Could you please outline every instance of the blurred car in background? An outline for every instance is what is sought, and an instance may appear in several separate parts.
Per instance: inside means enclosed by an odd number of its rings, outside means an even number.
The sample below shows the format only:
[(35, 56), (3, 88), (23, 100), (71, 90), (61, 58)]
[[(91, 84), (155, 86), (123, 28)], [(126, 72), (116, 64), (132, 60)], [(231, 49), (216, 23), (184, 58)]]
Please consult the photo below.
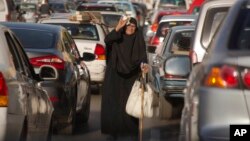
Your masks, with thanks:
[(100, 0), (96, 3), (105, 4), (112, 4), (116, 6), (119, 10), (119, 11), (123, 11), (128, 17), (131, 17), (136, 18), (136, 12), (131, 2), (129, 1), (120, 1), (104, 0)]
[(154, 10), (155, 9), (186, 9), (186, 1), (184, 0), (155, 0)]
[(19, 4), (20, 8), (20, 11), (24, 11), (23, 17), (25, 18), (25, 22), (29, 22), (36, 23), (38, 20), (39, 16), (38, 5), (34, 3), (27, 3), (23, 2)]
[(93, 54), (95, 59), (91, 61), (85, 61), (90, 73), (90, 79), (92, 83), (102, 83), (104, 79), (104, 75), (106, 68), (106, 46), (104, 42), (104, 39), (106, 35), (107, 34), (103, 28), (107, 28), (101, 24), (95, 23), (88, 21), (83, 22), (79, 21), (73, 21), (68, 18), (60, 18), (62, 19), (55, 18), (52, 18), (48, 19), (44, 19), (38, 22), (46, 24), (60, 25), (66, 28), (70, 33), (76, 44), (81, 56), (85, 53), (87, 52)]
[(21, 12), (20, 14), (14, 2), (12, 1), (14, 0), (0, 0), (0, 21), (12, 21), (14, 22), (19, 21), (23, 21), (23, 19), (21, 17)]
[(77, 8), (76, 10), (79, 11), (108, 11), (119, 12), (119, 9), (115, 6), (112, 4), (106, 4), (90, 3), (81, 3)]
[(83, 123), (88, 121), (90, 109), (90, 82), (89, 73), (86, 65), (81, 61), (85, 60), (81, 58), (78, 50), (73, 39), (71, 37), (66, 29), (60, 26), (48, 25), (44, 24), (24, 23), (16, 23), (12, 22), (6, 23), (1, 23), (8, 27), (17, 35), (21, 42), (29, 58), (30, 63), (32, 64), (36, 73), (38, 73), (40, 67), (44, 65), (52, 65), (58, 72), (58, 79), (56, 80), (48, 86), (43, 84), (42, 87), (46, 87), (50, 95), (49, 96), (52, 102), (55, 109), (54, 116), (55, 120), (54, 121), (55, 128), (58, 133), (70, 134), (74, 133), (75, 125), (78, 124)]
[(172, 16), (174, 15), (170, 15), (168, 16), (163, 16), (160, 22), (156, 32), (149, 41), (149, 42), (147, 45), (148, 52), (148, 56), (149, 64), (152, 64), (152, 60), (154, 59), (156, 55), (155, 50), (160, 47), (164, 39), (168, 33), (169, 29), (176, 26), (185, 25), (192, 25), (193, 22), (196, 21), (197, 17), (197, 15), (180, 15)]
[(113, 12), (103, 11), (101, 12), (100, 12), (103, 18), (103, 21), (106, 26), (108, 26), (109, 30), (110, 31), (111, 31), (115, 28), (118, 23), (120, 19), (123, 14), (118, 12)]
[[(15, 35), (7, 28), (1, 25), (0, 26), (0, 42), (1, 46), (0, 51), (0, 115), (0, 140), (3, 141), (35, 140), (44, 141), (51, 140), (52, 134), (52, 123), (53, 125), (52, 116), (54, 111), (53, 106), (48, 96), (48, 93), (39, 85), (47, 83), (41, 80), (53, 80), (57, 79), (57, 71), (53, 67), (45, 66), (41, 66), (38, 71), (39, 76), (35, 74), (33, 68), (30, 63), (20, 43)], [(48, 70), (52, 75), (44, 75)]]
[(73, 2), (67, 1), (61, 1), (63, 2), (57, 1), (49, 1), (49, 4), (54, 14), (55, 13), (74, 13), (76, 10), (76, 6)]
[(145, 40), (148, 45), (150, 38), (152, 38), (156, 32), (157, 30), (162, 17), (164, 16), (171, 15), (181, 15), (186, 14), (186, 11), (185, 10), (181, 10), (175, 9), (176, 10), (171, 9), (165, 10), (167, 9), (157, 9), (152, 11), (148, 14), (146, 20), (147, 18), (147, 22), (145, 30)]

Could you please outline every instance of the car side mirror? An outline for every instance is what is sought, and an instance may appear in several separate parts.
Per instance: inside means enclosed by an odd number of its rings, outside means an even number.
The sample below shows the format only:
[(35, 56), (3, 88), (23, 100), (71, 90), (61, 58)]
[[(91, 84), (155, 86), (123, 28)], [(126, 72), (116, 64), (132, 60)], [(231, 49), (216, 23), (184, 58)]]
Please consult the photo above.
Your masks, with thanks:
[(181, 78), (188, 78), (189, 75), (191, 71), (192, 65), (190, 57), (187, 55), (173, 55), (169, 57), (168, 57), (165, 62), (164, 67), (165, 73), (169, 75), (177, 76)]
[(58, 72), (55, 67), (48, 65), (44, 65), (40, 67), (39, 72), (39, 77), (43, 80), (54, 80), (58, 79)]
[(96, 59), (96, 58), (95, 54), (86, 52), (84, 52), (80, 60), (83, 61), (92, 61)]

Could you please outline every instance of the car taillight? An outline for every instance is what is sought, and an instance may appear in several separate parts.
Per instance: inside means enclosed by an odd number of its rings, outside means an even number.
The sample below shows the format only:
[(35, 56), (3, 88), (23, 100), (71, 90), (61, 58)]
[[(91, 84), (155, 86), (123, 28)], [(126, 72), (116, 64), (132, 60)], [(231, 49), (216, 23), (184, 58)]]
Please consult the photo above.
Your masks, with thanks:
[(97, 54), (97, 58), (95, 59), (100, 60), (105, 60), (106, 59), (105, 50), (104, 46), (100, 45), (101, 44), (96, 44), (95, 51), (96, 56)]
[(158, 27), (158, 23), (155, 23), (151, 25), (151, 31), (156, 32)]
[(160, 42), (159, 37), (155, 36), (152, 38), (151, 45), (155, 45), (156, 46), (160, 44)]
[(172, 75), (165, 73), (164, 77), (167, 78), (186, 78), (184, 76), (174, 75)]
[(43, 65), (51, 65), (55, 67), (57, 69), (64, 69), (65, 65), (64, 67), (65, 63), (64, 60), (63, 60), (60, 58), (54, 55), (49, 55), (51, 56), (44, 56), (32, 58), (30, 58), (30, 63), (35, 67), (39, 67)]
[(250, 88), (250, 70), (248, 69), (244, 69), (243, 73), (242, 71), (243, 84), (248, 88)]
[(190, 57), (193, 64), (199, 63), (198, 62), (198, 60), (197, 55), (195, 51), (190, 51), (189, 54)]
[(8, 91), (7, 87), (6, 82), (2, 73), (0, 71), (0, 107), (4, 107), (8, 106)]
[(214, 87), (225, 88), (235, 88), (239, 86), (238, 72), (236, 68), (232, 66), (225, 65), (221, 67), (212, 67), (210, 71), (205, 79), (204, 84), (206, 86)]

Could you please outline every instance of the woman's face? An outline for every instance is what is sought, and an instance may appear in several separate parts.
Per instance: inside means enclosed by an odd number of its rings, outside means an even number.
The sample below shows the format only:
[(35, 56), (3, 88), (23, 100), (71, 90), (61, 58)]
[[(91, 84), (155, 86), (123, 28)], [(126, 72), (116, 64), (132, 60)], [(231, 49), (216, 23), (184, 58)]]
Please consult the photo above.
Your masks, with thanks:
[(135, 33), (136, 27), (136, 25), (132, 23), (130, 23), (130, 24), (126, 26), (126, 31), (124, 32), (128, 35), (131, 35)]

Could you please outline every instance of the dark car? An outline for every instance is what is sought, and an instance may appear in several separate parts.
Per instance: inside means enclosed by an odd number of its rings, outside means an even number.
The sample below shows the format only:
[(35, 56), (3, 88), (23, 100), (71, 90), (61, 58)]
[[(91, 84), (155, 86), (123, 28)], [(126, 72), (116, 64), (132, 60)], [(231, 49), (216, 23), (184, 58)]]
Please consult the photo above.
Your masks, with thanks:
[(72, 2), (66, 1), (68, 2), (53, 1), (49, 1), (49, 4), (51, 8), (54, 13), (72, 13), (76, 11), (76, 5)]
[(30, 61), (34, 68), (36, 73), (38, 72), (38, 68), (43, 65), (51, 65), (55, 67), (58, 72), (58, 80), (54, 81), (51, 87), (44, 85), (50, 93), (50, 98), (53, 103), (55, 109), (55, 113), (54, 115), (56, 124), (55, 125), (59, 133), (65, 133), (69, 134), (73, 133), (76, 121), (82, 122), (86, 122), (88, 121), (90, 106), (90, 92), (89, 85), (90, 81), (89, 72), (85, 64), (83, 63), (74, 41), (66, 29), (60, 26), (42, 24), (22, 23), (1, 23), (3, 24), (11, 29), (19, 38), (25, 50), (28, 55)]
[[(54, 111), (53, 106), (48, 96), (48, 92), (39, 86), (51, 81), (42, 81), (42, 79), (57, 79), (56, 74), (58, 73), (52, 67), (46, 66), (40, 66), (39, 76), (35, 74), (33, 68), (29, 62), (28, 58), (25, 53), (20, 43), (15, 35), (7, 28), (1, 25), (0, 26), (0, 42), (1, 46), (0, 51), (0, 115), (0, 141), (18, 141), (35, 140), (44, 141), (51, 140), (52, 130), (52, 116)], [(51, 72), (51, 75), (44, 75), (47, 71)]]

